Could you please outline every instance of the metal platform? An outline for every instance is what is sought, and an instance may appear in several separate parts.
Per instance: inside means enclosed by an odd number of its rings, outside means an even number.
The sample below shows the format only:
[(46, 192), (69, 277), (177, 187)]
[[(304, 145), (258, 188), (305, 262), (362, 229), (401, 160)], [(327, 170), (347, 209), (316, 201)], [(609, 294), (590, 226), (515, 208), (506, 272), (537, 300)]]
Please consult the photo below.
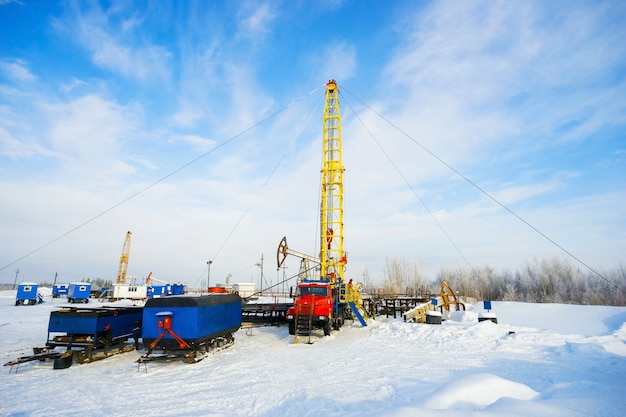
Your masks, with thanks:
[(253, 302), (244, 302), (242, 305), (242, 320), (246, 322), (272, 324), (277, 324), (286, 323), (286, 315), (289, 308), (293, 306), (293, 301), (285, 302), (263, 302), (255, 301)]

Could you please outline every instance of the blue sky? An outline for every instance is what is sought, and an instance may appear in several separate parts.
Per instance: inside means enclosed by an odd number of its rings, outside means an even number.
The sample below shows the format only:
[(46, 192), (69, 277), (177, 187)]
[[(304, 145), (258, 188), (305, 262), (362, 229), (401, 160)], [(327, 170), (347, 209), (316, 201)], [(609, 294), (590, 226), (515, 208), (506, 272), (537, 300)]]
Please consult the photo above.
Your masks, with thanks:
[(345, 246), (349, 253), (347, 275), (380, 282), (389, 259), (420, 267), (432, 279), (442, 268), (479, 267), (514, 270), (537, 259), (569, 258), (567, 254), (520, 221), (448, 167), (445, 162), (589, 266), (600, 270), (613, 269), (623, 262), (626, 245), (626, 29), (626, 5), (618, 1), (543, 2), (451, 1), (353, 1), (131, 2), (39, 2), (0, 0), (0, 231), (0, 282), (19, 280), (78, 280), (89, 277), (115, 278), (126, 230), (133, 231), (128, 273), (142, 279), (151, 271), (156, 278), (198, 285), (207, 272), (206, 261), (212, 259), (211, 281), (258, 282), (261, 256), (267, 282), (297, 273), (297, 259), (289, 260), (286, 271), (276, 271), (276, 247), (285, 234), (292, 249), (317, 254), (323, 97), (326, 80), (336, 78), (341, 90), (345, 176)]

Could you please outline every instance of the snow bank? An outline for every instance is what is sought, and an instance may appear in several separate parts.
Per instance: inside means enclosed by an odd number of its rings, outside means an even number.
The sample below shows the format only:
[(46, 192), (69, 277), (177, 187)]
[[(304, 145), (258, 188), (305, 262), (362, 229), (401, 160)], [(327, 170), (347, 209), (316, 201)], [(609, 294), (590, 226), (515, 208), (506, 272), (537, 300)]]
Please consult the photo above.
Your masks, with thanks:
[(465, 408), (474, 408), (478, 406), (484, 407), (493, 403), (504, 397), (513, 398), (523, 400), (531, 400), (540, 394), (526, 385), (505, 379), (492, 374), (482, 373), (467, 376), (447, 383), (441, 388), (426, 402), (425, 406), (430, 409)]

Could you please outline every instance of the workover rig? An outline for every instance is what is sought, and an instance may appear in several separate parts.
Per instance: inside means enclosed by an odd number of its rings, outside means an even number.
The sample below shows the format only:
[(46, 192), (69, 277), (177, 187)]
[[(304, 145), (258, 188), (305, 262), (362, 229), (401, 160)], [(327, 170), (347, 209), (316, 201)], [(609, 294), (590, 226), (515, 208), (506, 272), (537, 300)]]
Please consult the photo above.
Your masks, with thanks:
[[(367, 325), (368, 316), (360, 293), (361, 284), (346, 283), (344, 278), (347, 255), (344, 249), (343, 194), (343, 179), (344, 167), (342, 163), (342, 144), (340, 111), (338, 95), (339, 91), (335, 80), (330, 80), (326, 85), (326, 98), (324, 112), (323, 135), (323, 163), (321, 172), (320, 253), (318, 258), (288, 249), (286, 237), (282, 239), (278, 247), (277, 256), (278, 268), (282, 266), (288, 253), (301, 258), (300, 273), (293, 306), (287, 311), (287, 319), (289, 326), (289, 333), (293, 335), (310, 335), (313, 328), (322, 328), (325, 335), (329, 335), (332, 328), (338, 331), (346, 319), (357, 318), (363, 326)], [(319, 271), (319, 276), (315, 276), (312, 270)], [(309, 268), (310, 263), (318, 264)]]

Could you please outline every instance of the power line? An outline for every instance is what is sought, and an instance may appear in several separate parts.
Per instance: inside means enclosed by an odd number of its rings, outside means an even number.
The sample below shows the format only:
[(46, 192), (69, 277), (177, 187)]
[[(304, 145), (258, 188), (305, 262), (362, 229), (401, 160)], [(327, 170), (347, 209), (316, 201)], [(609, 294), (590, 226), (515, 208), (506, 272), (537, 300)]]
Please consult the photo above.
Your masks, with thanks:
[[(287, 154), (286, 148), (277, 162), (261, 186), (258, 192), (253, 200), (243, 212), (230, 231), (214, 255), (210, 258), (213, 262), (217, 257), (230, 239), (258, 198), (261, 191), (265, 188), (272, 178), (284, 160)], [(301, 136), (302, 133), (312, 117), (316, 110), (314, 107), (313, 109), (302, 126), (299, 132), (295, 137), (296, 139)], [(319, 88), (314, 90), (305, 96), (301, 98), (301, 100), (317, 91)], [(208, 265), (207, 267), (204, 271), (208, 270)], [(202, 278), (204, 272), (201, 275)]]
[(321, 87), (318, 87), (293, 101), (287, 105), (270, 114), (264, 118), (244, 129), (228, 139), (176, 169), (140, 190), (134, 193), (117, 203), (66, 232), (53, 239), (0, 268), (1, 271), (17, 263), (38, 252), (69, 235), (77, 230), (101, 217), (110, 212), (146, 191), (159, 184), (181, 171), (238, 138), (262, 124), (278, 115), (318, 91)]
[(541, 236), (555, 246), (612, 286), (625, 293), (626, 291), (600, 273), (564, 247), (542, 232), (496, 198), (444, 160), (435, 154), (422, 144), (382, 115), (361, 100), (342, 86), (342, 90), (346, 92), (374, 114), (387, 123), (434, 158), (467, 182), (498, 205)]
[(447, 232), (443, 226), (437, 219), (434, 214), (429, 208), (399, 168), (385, 150), (370, 130), (364, 123), (347, 100), (346, 101), (348, 106), (372, 139), (376, 144), (380, 150), (403, 180), (419, 201), (442, 232), (467, 264), (474, 274), (477, 275), (473, 267), (459, 247)]

